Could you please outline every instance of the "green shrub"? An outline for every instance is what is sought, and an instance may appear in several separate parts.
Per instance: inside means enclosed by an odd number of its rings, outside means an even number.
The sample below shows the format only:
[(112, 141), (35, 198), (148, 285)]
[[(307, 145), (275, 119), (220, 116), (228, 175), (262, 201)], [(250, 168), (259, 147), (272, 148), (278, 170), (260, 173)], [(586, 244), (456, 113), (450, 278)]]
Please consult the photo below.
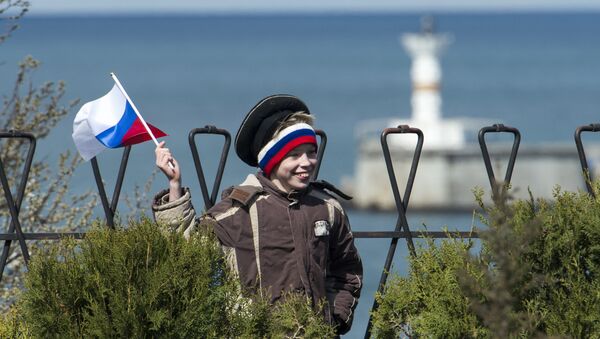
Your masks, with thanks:
[(539, 329), (550, 335), (565, 334), (579, 338), (600, 338), (600, 201), (583, 192), (578, 193), (562, 192), (557, 191), (555, 193), (555, 200), (552, 204), (542, 201), (531, 207), (522, 203), (517, 206), (516, 213), (518, 222), (517, 227), (526, 227), (537, 222), (541, 225), (540, 235), (533, 240), (525, 253), (525, 258), (531, 265), (533, 273), (544, 278), (532, 295), (525, 300), (530, 303), (531, 312), (540, 319)]
[(16, 306), (12, 306), (14, 307), (0, 317), (0, 338), (12, 338), (19, 339), (32, 338), (31, 334), (27, 328), (25, 323), (20, 315)]
[(285, 301), (271, 305), (266, 297), (255, 296), (251, 299), (244, 299), (232, 313), (231, 324), (233, 337), (250, 338), (333, 338), (336, 334), (334, 328), (323, 321), (322, 308), (318, 307), (319, 311), (315, 312), (311, 305), (311, 301), (305, 295), (297, 294), (285, 294)]
[(33, 257), (25, 282), (26, 286), (15, 307), (15, 315), (1, 325), (15, 333), (29, 333), (34, 337), (167, 337), (171, 338), (186, 337), (203, 338), (226, 337), (273, 337), (272, 333), (302, 333), (307, 336), (316, 331), (332, 333), (332, 328), (326, 324), (319, 312), (313, 311), (305, 296), (291, 296), (284, 302), (273, 306), (259, 296), (248, 298), (240, 296), (238, 285), (230, 278), (225, 269), (222, 254), (212, 232), (202, 231), (186, 241), (180, 234), (163, 234), (152, 221), (145, 219), (131, 223), (128, 228), (114, 231), (97, 226), (82, 240), (64, 239), (51, 249), (47, 257), (40, 255)]
[(483, 221), (488, 225), (487, 229), (480, 232), (482, 244), (481, 252), (474, 256), (468, 252), (473, 242), (454, 239), (444, 240), (438, 243), (429, 240), (410, 261), (410, 273), (408, 277), (396, 277), (389, 282), (383, 295), (377, 296), (381, 306), (374, 314), (374, 333), (381, 338), (401, 335), (437, 337), (515, 337), (564, 336), (580, 338), (600, 338), (600, 209), (600, 201), (583, 192), (576, 193), (562, 192), (556, 189), (553, 201), (540, 200), (523, 200), (508, 204), (504, 198), (499, 198), (494, 207), (485, 209)]
[(487, 333), (475, 316), (469, 309), (469, 301), (461, 291), (458, 278), (458, 272), (466, 266), (466, 273), (476, 280), (481, 280), (479, 272), (472, 270), (472, 266), (466, 264), (465, 257), (473, 246), (473, 242), (453, 239), (443, 240), (437, 247), (432, 239), (428, 239), (426, 246), (417, 246), (417, 256), (410, 260), (410, 271), (408, 277), (394, 276), (388, 282), (382, 295), (375, 295), (380, 307), (373, 315), (373, 333), (376, 337), (391, 338), (401, 336), (452, 337), (456, 338), (473, 337), (485, 337)]
[[(67, 150), (55, 158), (48, 156), (43, 157), (35, 156), (31, 165), (24, 195), (19, 213), (19, 218), (23, 232), (74, 232), (89, 224), (96, 201), (96, 195), (90, 191), (79, 194), (73, 194), (71, 181), (76, 169), (82, 162), (81, 157)], [(0, 93), (2, 100), (0, 104), (0, 125), (3, 131), (12, 130), (30, 132), (35, 136), (38, 145), (42, 144), (47, 136), (55, 129), (77, 104), (78, 100), (65, 102), (66, 88), (64, 81), (48, 81), (40, 84), (38, 72), (41, 68), (41, 62), (27, 55), (19, 63), (13, 79), (4, 59), (0, 62), (0, 66), (3, 70), (2, 81), (7, 91)], [(5, 313), (14, 301), (18, 290), (23, 288), (22, 277), (27, 270), (21, 247), (14, 244), (8, 247), (6, 269), (0, 273), (0, 314)], [(17, 188), (22, 178), (29, 142), (23, 139), (3, 139), (0, 153), (9, 187)], [(26, 15), (31, 4), (26, 0), (0, 0), (0, 47), (13, 33), (22, 17)], [(4, 232), (8, 231), (12, 221), (2, 186), (0, 188), (0, 229)], [(31, 241), (27, 244), (31, 256), (43, 249), (39, 241)]]

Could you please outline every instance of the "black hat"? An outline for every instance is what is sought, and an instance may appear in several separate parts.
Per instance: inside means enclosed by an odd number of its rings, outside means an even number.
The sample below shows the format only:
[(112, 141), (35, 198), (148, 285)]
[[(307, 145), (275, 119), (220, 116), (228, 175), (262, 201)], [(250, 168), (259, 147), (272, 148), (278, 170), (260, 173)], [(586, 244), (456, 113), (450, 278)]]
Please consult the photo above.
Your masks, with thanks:
[(251, 166), (258, 166), (258, 154), (263, 146), (267, 144), (280, 123), (293, 113), (300, 111), (310, 114), (307, 106), (298, 98), (294, 96), (285, 94), (278, 94), (269, 96), (259, 101), (248, 113), (242, 123), (237, 133), (235, 141), (235, 146), (236, 152), (242, 161)]

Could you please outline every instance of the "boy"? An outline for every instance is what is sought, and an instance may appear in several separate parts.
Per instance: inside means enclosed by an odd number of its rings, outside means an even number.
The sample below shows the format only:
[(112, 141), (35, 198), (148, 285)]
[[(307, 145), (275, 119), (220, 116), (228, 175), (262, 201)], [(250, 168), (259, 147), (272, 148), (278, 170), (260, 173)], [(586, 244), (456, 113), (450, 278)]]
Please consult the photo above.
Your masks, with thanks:
[[(223, 248), (230, 267), (244, 288), (256, 291), (268, 290), (274, 303), (286, 291), (302, 292), (311, 298), (314, 306), (323, 300), (327, 301), (326, 319), (337, 325), (339, 334), (346, 333), (351, 327), (353, 316), (362, 285), (362, 266), (345, 213), (337, 200), (323, 188), (338, 191), (329, 184), (310, 182), (316, 164), (317, 144), (308, 107), (296, 97), (289, 95), (274, 95), (263, 99), (248, 113), (241, 125), (235, 140), (236, 153), (247, 165), (260, 167), (258, 174), (250, 174), (244, 182), (224, 191), (222, 200), (209, 210), (202, 221), (211, 224)], [(156, 220), (171, 229), (184, 231), (184, 236), (189, 236), (198, 223), (191, 203), (189, 189), (182, 189), (179, 165), (162, 143), (156, 148), (156, 163), (169, 179), (169, 188), (156, 196), (153, 207)]]

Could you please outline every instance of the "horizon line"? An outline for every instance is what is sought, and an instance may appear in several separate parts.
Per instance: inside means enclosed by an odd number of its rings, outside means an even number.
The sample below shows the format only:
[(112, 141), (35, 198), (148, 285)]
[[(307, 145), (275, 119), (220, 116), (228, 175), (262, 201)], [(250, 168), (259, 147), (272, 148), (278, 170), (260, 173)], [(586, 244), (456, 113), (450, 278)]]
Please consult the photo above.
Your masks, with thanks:
[(458, 8), (416, 9), (392, 9), (388, 10), (382, 9), (365, 10), (361, 9), (340, 10), (328, 9), (286, 10), (282, 9), (264, 10), (245, 11), (215, 10), (156, 10), (134, 11), (125, 10), (121, 11), (100, 10), (92, 11), (70, 11), (66, 12), (56, 11), (29, 11), (24, 18), (33, 17), (154, 17), (164, 16), (169, 17), (185, 16), (190, 17), (229, 16), (267, 16), (280, 15), (284, 16), (329, 15), (347, 15), (351, 16), (372, 15), (388, 16), (393, 15), (423, 15), (427, 14), (436, 15), (469, 14), (479, 15), (501, 14), (600, 14), (600, 6), (572, 8)]

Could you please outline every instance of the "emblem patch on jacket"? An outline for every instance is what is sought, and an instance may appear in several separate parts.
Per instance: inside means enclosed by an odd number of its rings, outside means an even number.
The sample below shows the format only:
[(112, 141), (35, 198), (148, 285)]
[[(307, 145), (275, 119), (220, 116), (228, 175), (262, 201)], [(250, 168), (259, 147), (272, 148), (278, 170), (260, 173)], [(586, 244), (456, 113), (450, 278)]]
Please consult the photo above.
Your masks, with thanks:
[(322, 236), (328, 236), (329, 234), (330, 226), (328, 221), (324, 220), (319, 220), (314, 223), (314, 228), (315, 236), (319, 237)]

